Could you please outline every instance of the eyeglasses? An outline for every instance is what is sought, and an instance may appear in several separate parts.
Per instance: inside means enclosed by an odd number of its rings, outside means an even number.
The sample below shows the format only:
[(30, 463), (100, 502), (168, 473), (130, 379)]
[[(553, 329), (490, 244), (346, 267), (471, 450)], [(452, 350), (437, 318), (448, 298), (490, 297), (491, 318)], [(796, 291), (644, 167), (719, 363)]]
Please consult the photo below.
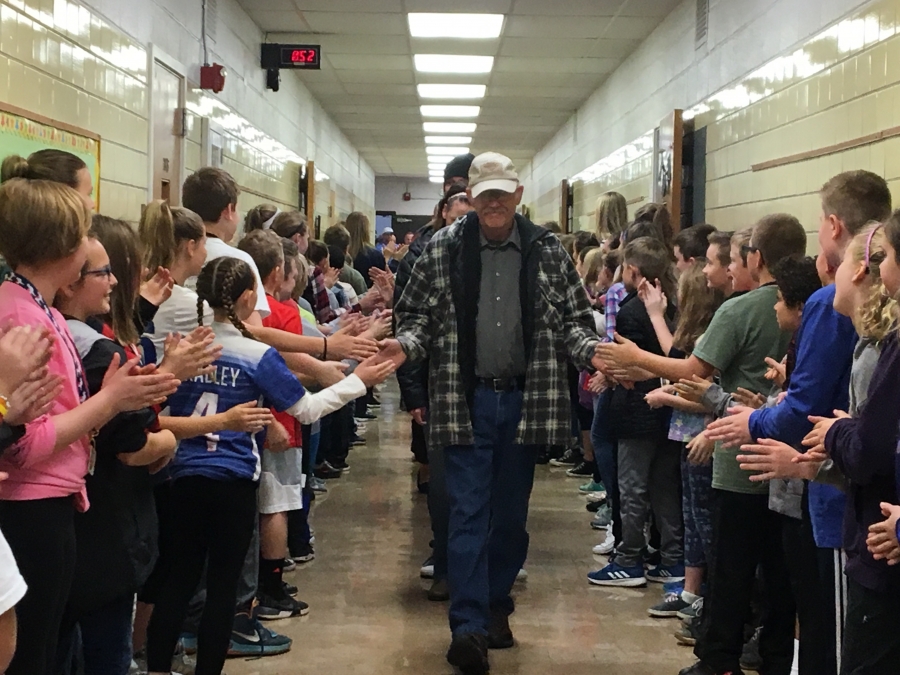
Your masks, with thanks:
[(742, 256), (746, 258), (750, 253), (755, 253), (759, 251), (759, 248), (751, 245), (741, 245), (741, 252)]
[(108, 279), (112, 274), (112, 270), (110, 264), (105, 266), (94, 270), (86, 270), (81, 273), (82, 278), (89, 276), (104, 277)]

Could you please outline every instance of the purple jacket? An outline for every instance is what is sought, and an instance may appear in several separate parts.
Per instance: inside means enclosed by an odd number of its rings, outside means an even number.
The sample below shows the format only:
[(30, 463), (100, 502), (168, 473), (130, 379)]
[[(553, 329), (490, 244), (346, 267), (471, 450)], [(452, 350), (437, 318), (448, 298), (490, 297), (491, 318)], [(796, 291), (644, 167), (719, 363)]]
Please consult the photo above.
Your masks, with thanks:
[(848, 577), (870, 590), (900, 592), (900, 566), (890, 567), (883, 561), (874, 560), (865, 545), (869, 526), (884, 519), (880, 509), (880, 502), (899, 503), (895, 472), (895, 458), (898, 441), (898, 419), (897, 412), (900, 408), (900, 346), (893, 332), (883, 343), (881, 355), (868, 389), (868, 398), (860, 410), (857, 418), (840, 419), (833, 424), (826, 437), (825, 446), (836, 465), (850, 482), (843, 526), (843, 543), (848, 559), (846, 571)]

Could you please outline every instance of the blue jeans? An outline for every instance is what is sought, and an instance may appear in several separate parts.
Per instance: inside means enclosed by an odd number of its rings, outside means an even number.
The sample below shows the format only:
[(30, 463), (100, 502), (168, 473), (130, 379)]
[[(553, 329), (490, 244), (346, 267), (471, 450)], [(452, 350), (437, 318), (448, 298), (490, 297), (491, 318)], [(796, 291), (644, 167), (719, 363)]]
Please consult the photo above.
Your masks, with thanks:
[(450, 446), (445, 449), (446, 478), (450, 507), (448, 542), (448, 582), (451, 599), (449, 617), (452, 634), (477, 633), (486, 634), (492, 611), (512, 614), (514, 606), (510, 593), (518, 572), (526, 560), (529, 538), (526, 528), (528, 505), (533, 483), (538, 447), (517, 445), (514, 440), (521, 417), (523, 396), (521, 391), (499, 392), (480, 386), (476, 389), (472, 411), (474, 446)]
[(594, 457), (597, 468), (608, 495), (608, 501), (613, 511), (613, 532), (617, 542), (621, 542), (621, 529), (620, 500), (618, 478), (617, 443), (608, 418), (608, 408), (612, 390), (607, 388), (595, 399), (594, 416), (591, 431), (591, 440), (594, 450)]
[(81, 660), (84, 675), (126, 675), (130, 666), (132, 657), (132, 617), (134, 594), (129, 594), (116, 599), (97, 609), (82, 613), (76, 617), (68, 613), (61, 631), (59, 647), (61, 664), (57, 667), (59, 673), (73, 673), (79, 671), (75, 664)]

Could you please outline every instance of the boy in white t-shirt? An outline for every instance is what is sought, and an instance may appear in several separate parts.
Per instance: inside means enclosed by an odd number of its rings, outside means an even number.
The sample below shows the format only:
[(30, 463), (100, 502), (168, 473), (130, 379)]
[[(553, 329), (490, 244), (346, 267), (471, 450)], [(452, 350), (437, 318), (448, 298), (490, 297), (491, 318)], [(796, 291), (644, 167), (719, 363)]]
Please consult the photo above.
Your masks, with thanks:
[[(206, 262), (223, 257), (238, 258), (247, 263), (254, 272), (256, 279), (257, 300), (255, 310), (246, 323), (257, 338), (281, 352), (293, 370), (309, 374), (324, 386), (328, 386), (339, 380), (340, 370), (301, 356), (306, 354), (332, 361), (348, 358), (363, 360), (378, 352), (375, 341), (353, 336), (346, 332), (339, 332), (320, 340), (262, 327), (262, 319), (270, 315), (263, 286), (256, 266), (248, 254), (230, 245), (237, 231), (238, 224), (237, 201), (240, 191), (234, 177), (220, 169), (205, 167), (192, 174), (185, 180), (182, 190), (182, 200), (185, 207), (201, 217), (207, 234), (206, 245), (207, 255)], [(189, 278), (184, 285), (194, 291), (197, 278)]]

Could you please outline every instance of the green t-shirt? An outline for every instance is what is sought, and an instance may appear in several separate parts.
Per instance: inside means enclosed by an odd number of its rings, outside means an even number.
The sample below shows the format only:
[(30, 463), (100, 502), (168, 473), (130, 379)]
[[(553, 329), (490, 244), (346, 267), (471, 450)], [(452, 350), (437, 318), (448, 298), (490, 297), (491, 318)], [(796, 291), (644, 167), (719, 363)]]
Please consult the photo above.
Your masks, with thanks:
[[(774, 308), (777, 298), (777, 286), (770, 284), (725, 302), (716, 313), (706, 331), (694, 350), (693, 355), (720, 371), (721, 385), (726, 392), (733, 393), (740, 387), (756, 392), (766, 392), (772, 384), (764, 378), (768, 367), (765, 362), (766, 356), (780, 361), (786, 353), (791, 336), (778, 327)], [(740, 449), (723, 447), (717, 442), (713, 463), (713, 487), (732, 492), (756, 494), (768, 494), (768, 483), (754, 483), (749, 480), (751, 473), (741, 470), (736, 459)]]

